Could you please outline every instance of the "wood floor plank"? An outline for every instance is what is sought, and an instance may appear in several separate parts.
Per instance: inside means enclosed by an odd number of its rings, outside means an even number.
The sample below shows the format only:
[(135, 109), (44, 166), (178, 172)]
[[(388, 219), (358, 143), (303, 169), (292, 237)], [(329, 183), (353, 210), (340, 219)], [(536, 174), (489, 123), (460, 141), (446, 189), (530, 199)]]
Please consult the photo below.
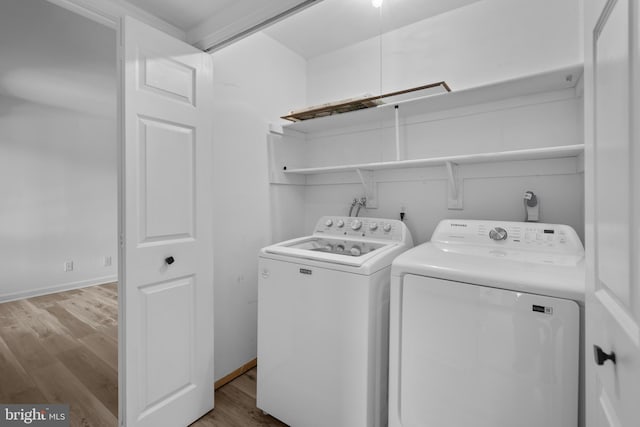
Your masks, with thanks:
[(5, 302), (0, 304), (0, 325), (5, 326), (14, 326), (17, 322), (17, 316), (15, 316), (11, 309), (12, 302)]
[(9, 400), (3, 400), (3, 402), (9, 402), (13, 404), (45, 404), (49, 403), (47, 399), (42, 392), (38, 387), (34, 385), (34, 386), (22, 391), (12, 393), (8, 399)]
[(237, 388), (255, 400), (256, 398), (256, 391), (257, 387), (256, 378), (256, 367), (244, 374), (233, 381), (233, 386)]
[(99, 302), (109, 309), (109, 314), (111, 318), (117, 319), (118, 302), (117, 297), (117, 293), (112, 292), (106, 289), (97, 286), (95, 287), (85, 288), (81, 295), (81, 299), (85, 299), (92, 303)]
[(99, 358), (109, 365), (113, 369), (117, 372), (118, 366), (118, 350), (117, 341), (110, 337), (98, 332), (87, 336), (78, 340), (82, 343)]
[(71, 372), (84, 384), (103, 405), (107, 407), (116, 418), (118, 415), (118, 378), (117, 371), (113, 369), (85, 347), (79, 347), (59, 354), (58, 358), (67, 368)]
[(52, 356), (56, 356), (60, 353), (79, 347), (83, 345), (80, 341), (68, 335), (68, 331), (66, 334), (53, 335), (43, 339), (41, 341), (43, 345)]
[(31, 371), (32, 376), (47, 399), (47, 403), (66, 403), (70, 405), (70, 416), (71, 426), (109, 427), (117, 426), (117, 417), (112, 414), (99, 399), (60, 362), (56, 362), (55, 364)]
[(13, 353), (9, 348), (0, 335), (0, 402), (13, 402), (13, 397), (35, 386), (35, 384)]
[(67, 335), (68, 331), (58, 320), (58, 319), (45, 310), (32, 303), (29, 299), (23, 301), (24, 306), (28, 308), (28, 312), (20, 320), (21, 325), (30, 327), (33, 332), (41, 339), (45, 339), (54, 336)]
[(206, 427), (210, 426), (221, 427), (255, 427), (259, 426), (280, 427), (286, 427), (286, 425), (278, 420), (264, 413), (256, 407), (255, 393), (256, 385), (256, 368), (254, 368), (217, 390), (215, 396), (215, 409), (191, 425), (197, 427)]
[(0, 304), (0, 312), (2, 315), (4, 321), (0, 326), (15, 326), (22, 319), (30, 314), (28, 307), (26, 307), (23, 300), (19, 300), (17, 301), (12, 301)]
[(23, 368), (28, 372), (33, 369), (52, 364), (54, 360), (52, 356), (46, 349), (35, 334), (28, 327), (21, 326), (0, 327), (0, 334), (8, 347), (10, 348), (15, 357)]
[(76, 317), (58, 304), (54, 305), (45, 309), (56, 318), (69, 332), (72, 337), (77, 338), (81, 338), (95, 332), (95, 330), (89, 326), (80, 319)]
[(118, 340), (118, 326), (116, 325), (112, 325), (114, 326), (110, 326), (98, 328), (98, 332), (102, 333), (116, 341)]
[(26, 301), (40, 308), (45, 308), (49, 306), (53, 305), (59, 302), (73, 297), (73, 295), (68, 292), (61, 292), (28, 298)]
[(58, 304), (71, 314), (83, 322), (88, 326), (95, 330), (101, 327), (111, 326), (117, 324), (117, 315), (118, 317), (117, 307), (113, 308), (109, 307), (98, 298), (91, 299), (84, 295), (80, 295), (76, 298), (73, 298)]
[(106, 285), (102, 285), (86, 288), (84, 288), (84, 293), (94, 296), (100, 296), (106, 299), (104, 300), (109, 303), (117, 306), (117, 294), (118, 296), (117, 284), (108, 284)]

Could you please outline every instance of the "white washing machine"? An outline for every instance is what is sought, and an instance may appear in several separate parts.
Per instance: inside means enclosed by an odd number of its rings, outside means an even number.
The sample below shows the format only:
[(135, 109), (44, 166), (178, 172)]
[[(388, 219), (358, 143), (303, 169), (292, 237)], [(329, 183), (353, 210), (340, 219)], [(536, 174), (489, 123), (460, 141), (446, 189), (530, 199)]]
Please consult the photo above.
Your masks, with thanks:
[(584, 295), (584, 249), (574, 230), (564, 225), (513, 222), (445, 220), (438, 225), (430, 241), (402, 254), (393, 262), (391, 283), (389, 381), (389, 427), (578, 427), (579, 401), (580, 356)]
[(413, 246), (411, 235), (404, 224), (397, 220), (343, 217), (322, 217), (311, 235), (262, 248), (259, 258), (258, 346), (257, 407), (288, 424), (297, 427), (364, 427), (386, 425), (387, 413), (388, 321), (390, 269), (392, 260), (398, 255)]

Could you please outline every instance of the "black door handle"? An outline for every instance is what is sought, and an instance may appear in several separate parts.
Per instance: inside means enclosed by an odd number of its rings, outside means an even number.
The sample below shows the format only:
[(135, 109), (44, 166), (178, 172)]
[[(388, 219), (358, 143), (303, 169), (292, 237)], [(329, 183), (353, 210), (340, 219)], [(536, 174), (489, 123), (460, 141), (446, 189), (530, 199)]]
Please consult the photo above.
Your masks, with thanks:
[(173, 264), (175, 261), (174, 257), (172, 256), (168, 256), (170, 257), (165, 258), (165, 263), (169, 265)]
[(603, 365), (607, 360), (611, 360), (613, 364), (616, 364), (616, 357), (615, 352), (612, 351), (610, 354), (605, 353), (599, 346), (595, 345), (594, 346), (594, 358), (597, 365)]

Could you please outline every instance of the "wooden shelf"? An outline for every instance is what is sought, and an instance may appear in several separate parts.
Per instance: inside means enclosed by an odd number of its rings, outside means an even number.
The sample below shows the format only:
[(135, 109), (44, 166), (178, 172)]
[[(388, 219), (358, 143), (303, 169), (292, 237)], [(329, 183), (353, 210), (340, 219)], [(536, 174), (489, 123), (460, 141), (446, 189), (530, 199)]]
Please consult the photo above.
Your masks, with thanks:
[(346, 172), (353, 172), (359, 170), (372, 170), (393, 169), (412, 168), (436, 166), (444, 166), (448, 163), (457, 165), (464, 164), (499, 162), (508, 161), (531, 160), (571, 157), (576, 157), (584, 152), (584, 144), (557, 146), (551, 147), (486, 153), (430, 158), (405, 160), (369, 163), (322, 167), (291, 169), (283, 171), (285, 174), (306, 175)]
[(583, 72), (583, 65), (576, 65), (542, 73), (458, 91), (453, 86), (453, 91), (403, 101), (355, 111), (288, 124), (282, 126), (283, 131), (291, 130), (303, 133), (309, 133), (346, 128), (369, 123), (378, 123), (384, 120), (392, 120), (394, 116), (394, 107), (398, 104), (400, 113), (403, 117), (414, 116), (484, 103), (499, 101), (504, 99), (550, 91), (575, 88)]

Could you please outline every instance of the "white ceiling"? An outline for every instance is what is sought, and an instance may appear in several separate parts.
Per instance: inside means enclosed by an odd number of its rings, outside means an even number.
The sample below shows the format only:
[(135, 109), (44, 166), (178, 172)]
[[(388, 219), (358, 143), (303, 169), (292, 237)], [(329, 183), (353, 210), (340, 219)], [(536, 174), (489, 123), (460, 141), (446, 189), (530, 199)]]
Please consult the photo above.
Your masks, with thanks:
[(324, 0), (319, 3), (279, 22), (268, 28), (264, 32), (304, 57), (308, 59), (387, 32), (481, 0), (384, 0), (382, 8), (373, 8), (371, 0)]
[[(146, 11), (187, 32), (200, 24), (205, 20), (211, 16), (225, 14), (225, 10), (229, 9), (234, 3), (238, 3), (238, 0), (182, 0), (178, 1), (174, 0), (126, 0), (130, 3)], [(257, 0), (239, 0), (248, 3), (254, 2)]]
[[(375, 36), (451, 10), (471, 4), (481, 0), (384, 0), (381, 8), (373, 8), (371, 0), (318, 0), (315, 4), (266, 28), (265, 33), (306, 58), (310, 58)], [(158, 17), (183, 31), (187, 36), (187, 41), (203, 49), (213, 46), (304, 2), (304, 0), (122, 0)]]
[(188, 42), (205, 50), (233, 40), (237, 34), (246, 35), (265, 23), (318, 2), (323, 0), (120, 0), (122, 4), (127, 4), (163, 20), (184, 33)]

